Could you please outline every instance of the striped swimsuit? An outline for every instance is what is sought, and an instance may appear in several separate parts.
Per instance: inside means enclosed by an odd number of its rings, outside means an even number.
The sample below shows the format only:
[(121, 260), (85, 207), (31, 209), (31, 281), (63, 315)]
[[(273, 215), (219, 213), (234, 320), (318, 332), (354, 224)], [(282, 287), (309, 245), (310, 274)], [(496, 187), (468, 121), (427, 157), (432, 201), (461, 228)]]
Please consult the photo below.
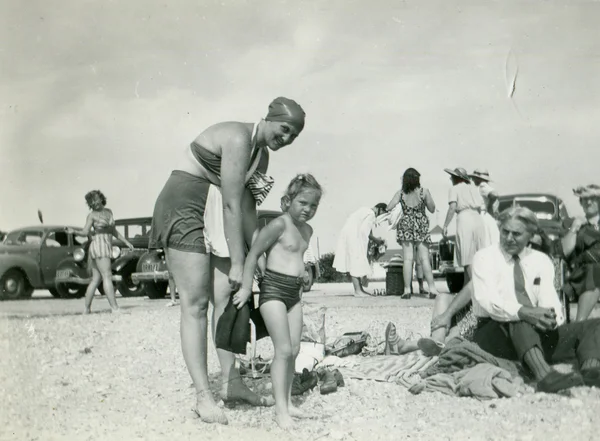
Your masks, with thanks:
[(114, 228), (114, 220), (111, 210), (105, 209), (102, 211), (93, 213), (93, 234), (89, 252), (92, 259), (103, 258), (112, 258), (112, 240)]

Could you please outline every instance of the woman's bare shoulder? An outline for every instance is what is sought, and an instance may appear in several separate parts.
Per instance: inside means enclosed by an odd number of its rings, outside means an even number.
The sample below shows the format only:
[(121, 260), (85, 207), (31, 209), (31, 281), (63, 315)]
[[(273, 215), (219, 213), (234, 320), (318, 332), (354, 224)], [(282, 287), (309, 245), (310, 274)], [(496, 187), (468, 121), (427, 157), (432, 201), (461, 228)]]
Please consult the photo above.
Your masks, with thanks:
[(252, 124), (232, 121), (228, 121), (215, 124), (207, 128), (196, 137), (195, 141), (206, 147), (225, 144), (229, 141), (248, 141), (251, 139), (252, 129)]

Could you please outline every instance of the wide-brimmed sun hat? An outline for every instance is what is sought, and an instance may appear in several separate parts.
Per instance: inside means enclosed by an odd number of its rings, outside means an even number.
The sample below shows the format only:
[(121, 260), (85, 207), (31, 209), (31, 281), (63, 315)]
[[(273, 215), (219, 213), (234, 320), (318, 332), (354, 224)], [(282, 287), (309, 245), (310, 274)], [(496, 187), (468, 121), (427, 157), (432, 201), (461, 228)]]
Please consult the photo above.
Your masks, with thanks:
[(463, 179), (467, 181), (470, 181), (469, 175), (465, 169), (461, 167), (458, 167), (454, 169), (450, 169), (446, 168), (443, 170), (453, 176)]
[(472, 178), (477, 178), (487, 182), (491, 181), (488, 170), (486, 169), (481, 169), (479, 168), (474, 170), (472, 174), (469, 176)]
[(600, 186), (595, 184), (588, 184), (590, 185), (580, 186), (574, 189), (573, 190), (574, 194), (579, 198), (600, 197)]

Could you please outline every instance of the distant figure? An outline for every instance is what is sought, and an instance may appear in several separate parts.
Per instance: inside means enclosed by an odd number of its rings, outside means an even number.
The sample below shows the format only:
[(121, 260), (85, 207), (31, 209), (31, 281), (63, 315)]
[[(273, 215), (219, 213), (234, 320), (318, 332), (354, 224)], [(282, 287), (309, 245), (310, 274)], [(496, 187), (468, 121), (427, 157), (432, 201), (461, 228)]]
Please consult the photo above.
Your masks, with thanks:
[(379, 203), (371, 208), (364, 207), (351, 214), (345, 223), (340, 233), (337, 245), (333, 266), (339, 273), (349, 273), (352, 279), (355, 296), (373, 295), (364, 290), (361, 278), (371, 275), (372, 270), (367, 257), (368, 249), (368, 244), (370, 239), (379, 244), (384, 244), (384, 240), (373, 236), (372, 231), (376, 223), (377, 217), (386, 212), (386, 203)]
[(112, 278), (111, 260), (112, 254), (112, 236), (116, 237), (127, 245), (130, 250), (134, 249), (133, 245), (116, 229), (112, 211), (106, 207), (106, 198), (100, 190), (92, 190), (85, 195), (85, 199), (91, 211), (87, 218), (85, 226), (81, 229), (67, 228), (70, 233), (82, 236), (92, 235), (89, 252), (92, 274), (92, 279), (86, 290), (84, 314), (90, 314), (91, 306), (95, 292), (102, 281), (104, 292), (109, 302), (112, 312), (118, 312), (119, 308), (116, 301)]
[(439, 293), (436, 288), (430, 263), (429, 250), (428, 246), (431, 242), (429, 231), (429, 220), (426, 213), (426, 209), (431, 213), (435, 212), (435, 204), (429, 191), (421, 187), (420, 180), (420, 174), (415, 168), (408, 168), (403, 175), (402, 188), (396, 192), (387, 207), (388, 211), (392, 210), (396, 205), (401, 204), (403, 213), (397, 225), (397, 240), (403, 249), (403, 259), (404, 291), (402, 298), (407, 299), (411, 298), (414, 255), (413, 250), (417, 248), (418, 261), (422, 267), (423, 274), (427, 281), (429, 288), (429, 298), (435, 298)]
[(475, 186), (477, 186), (484, 201), (484, 203), (481, 208), (481, 214), (483, 218), (487, 244), (495, 244), (499, 243), (500, 237), (499, 229), (496, 219), (498, 215), (498, 194), (494, 188), (488, 183), (491, 181), (487, 170), (483, 169), (476, 169), (470, 176)]
[(293, 425), (292, 417), (301, 418), (306, 417), (302, 411), (291, 404), (291, 387), (294, 376), (295, 360), (299, 352), (303, 325), (301, 295), (303, 288), (304, 263), (303, 256), (309, 245), (313, 230), (307, 223), (316, 213), (322, 193), (321, 187), (311, 174), (300, 174), (291, 181), (283, 198), (283, 214), (262, 228), (252, 246), (246, 259), (242, 286), (233, 298), (233, 303), (240, 309), (252, 296), (252, 285), (259, 258), (266, 253), (267, 257), (265, 274), (260, 286), (259, 303), (260, 312), (273, 342), (275, 352), (270, 372), (272, 379), (275, 404), (276, 423), (284, 430), (290, 429)]

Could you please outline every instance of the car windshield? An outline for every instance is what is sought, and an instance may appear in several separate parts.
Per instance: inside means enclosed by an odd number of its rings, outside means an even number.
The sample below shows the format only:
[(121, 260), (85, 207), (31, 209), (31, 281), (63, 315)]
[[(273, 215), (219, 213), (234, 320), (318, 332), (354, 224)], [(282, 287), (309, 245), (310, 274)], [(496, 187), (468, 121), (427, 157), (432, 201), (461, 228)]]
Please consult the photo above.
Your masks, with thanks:
[(540, 197), (540, 198), (524, 199), (517, 198), (509, 200), (499, 201), (499, 212), (511, 207), (513, 203), (518, 206), (522, 206), (528, 208), (533, 211), (538, 219), (543, 220), (551, 220), (555, 217), (556, 209), (554, 202), (544, 197)]

